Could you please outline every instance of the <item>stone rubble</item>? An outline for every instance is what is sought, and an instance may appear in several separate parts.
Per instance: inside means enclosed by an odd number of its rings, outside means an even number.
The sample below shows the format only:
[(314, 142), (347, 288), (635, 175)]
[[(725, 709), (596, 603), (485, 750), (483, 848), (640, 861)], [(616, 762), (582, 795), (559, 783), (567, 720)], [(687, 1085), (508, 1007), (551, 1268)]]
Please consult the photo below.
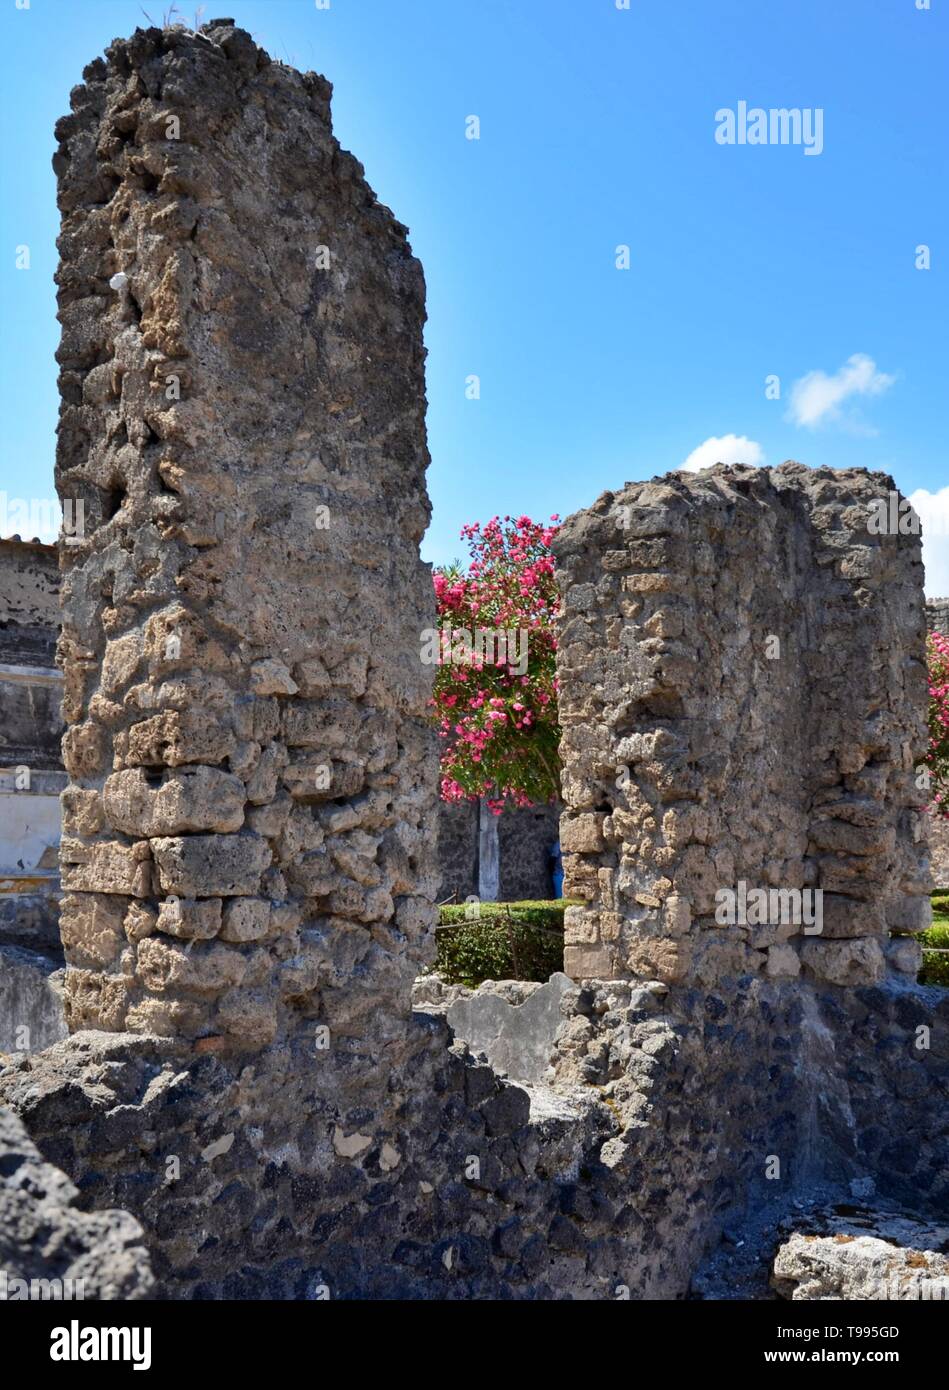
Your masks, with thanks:
[(779, 1297), (796, 1301), (824, 1300), (949, 1302), (949, 1228), (875, 1214), (861, 1221), (837, 1217), (821, 1223), (832, 1228), (830, 1233), (795, 1232), (776, 1252), (771, 1281)]
[(126, 1211), (104, 1210), (89, 1213), (76, 1209), (77, 1189), (65, 1175), (43, 1160), (18, 1117), (0, 1108), (0, 1301), (18, 1301), (56, 1297), (72, 1299), (138, 1300), (148, 1296), (154, 1284), (141, 1226)]

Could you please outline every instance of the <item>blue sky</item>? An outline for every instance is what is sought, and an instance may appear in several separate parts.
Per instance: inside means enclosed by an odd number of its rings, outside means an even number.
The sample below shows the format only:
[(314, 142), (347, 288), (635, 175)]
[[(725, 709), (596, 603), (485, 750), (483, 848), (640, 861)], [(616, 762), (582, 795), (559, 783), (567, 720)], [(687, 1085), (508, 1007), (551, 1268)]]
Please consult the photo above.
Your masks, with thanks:
[[(433, 519), (422, 552), (437, 563), (463, 554), (460, 525), (498, 513), (569, 514), (610, 486), (718, 458), (888, 469), (939, 535), (926, 542), (928, 592), (949, 592), (949, 469), (947, 465), (947, 103), (949, 2), (919, 10), (911, 0), (637, 0), (467, 0), (297, 0), (211, 0), (203, 18), (231, 15), (277, 58), (322, 72), (334, 83), (335, 133), (364, 163), (371, 185), (409, 229), (428, 283), (428, 387)], [(114, 37), (146, 22), (135, 0), (0, 0), (6, 173), (2, 203), (2, 463), (0, 487), (9, 497), (52, 497), (56, 386), (54, 126), (84, 65)], [(754, 106), (823, 111), (823, 149), (809, 156), (801, 144), (726, 145), (716, 142), (716, 111)], [(15, 247), (30, 247), (30, 270), (16, 270)], [(919, 245), (930, 246), (931, 269), (915, 268)], [(470, 115), (480, 119), (480, 140), (464, 138)], [(145, 0), (144, 7), (157, 20), (169, 0)], [(465, 397), (470, 375), (480, 377), (480, 400)], [(768, 376), (779, 377), (781, 399), (766, 398)], [(620, 246), (629, 246), (629, 270), (615, 266)]]

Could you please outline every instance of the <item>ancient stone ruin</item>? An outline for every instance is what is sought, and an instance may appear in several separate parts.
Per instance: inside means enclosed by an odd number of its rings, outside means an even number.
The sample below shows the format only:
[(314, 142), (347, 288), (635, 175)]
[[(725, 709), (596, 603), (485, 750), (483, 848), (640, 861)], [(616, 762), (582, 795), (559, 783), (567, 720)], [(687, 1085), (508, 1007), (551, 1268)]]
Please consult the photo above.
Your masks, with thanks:
[[(718, 469), (625, 488), (569, 520), (558, 539), (565, 612), (559, 657), (567, 813), (564, 818), (565, 894), (585, 901), (567, 913), (566, 969), (576, 977), (642, 976), (706, 984), (747, 974), (795, 978), (801, 971), (839, 985), (873, 984), (883, 977), (888, 929), (921, 930), (931, 920), (924, 809), (929, 797), (917, 784), (917, 767), (926, 746), (925, 622), (919, 537), (870, 534), (869, 504), (894, 489), (887, 476), (857, 471), (835, 474), (790, 463), (778, 469)], [(822, 896), (822, 931), (801, 916), (776, 928), (767, 916), (731, 924), (716, 919), (716, 892), (741, 884), (747, 889)]]
[[(505, 1010), (493, 1003), (492, 1063), (455, 1030), (485, 1022), (432, 979), (412, 983), (432, 955), (437, 771), (419, 643), (435, 603), (417, 548), (426, 523), (422, 273), (399, 226), (331, 135), (328, 83), (273, 61), (228, 20), (202, 28), (138, 31), (89, 67), (59, 128), (61, 384), (58, 490), (84, 529), (63, 541), (64, 806), (62, 930), (70, 1038), (6, 1059), (0, 1091), (46, 1162), (64, 1170), (89, 1218), (112, 1213), (125, 1262), (113, 1296), (179, 1298), (676, 1298), (738, 1288), (766, 1297), (780, 1230), (819, 1228), (819, 1208), (842, 1197), (905, 1222), (924, 1244), (949, 1199), (947, 995), (916, 985), (913, 931), (924, 924), (926, 852), (914, 775), (922, 737), (924, 620), (918, 542), (860, 531), (867, 501), (893, 488), (889, 478), (857, 472), (727, 469), (628, 487), (568, 521), (560, 542), (564, 614), (560, 648), (570, 888), (584, 903), (571, 915), (565, 974), (545, 987), (489, 990), (518, 1016), (505, 1040)], [(715, 894), (745, 881), (754, 888), (825, 892), (822, 934), (800, 922), (718, 923)], [(838, 1274), (803, 1266), (794, 1246), (774, 1271), (780, 1287), (828, 1288)], [(3, 1193), (14, 1215), (30, 1200), (15, 1175), (35, 1159), (14, 1127)], [(7, 1243), (12, 1268), (36, 1269), (34, 1242)]]
[(430, 513), (424, 486), (423, 278), (400, 225), (375, 200), (357, 163), (331, 137), (328, 83), (270, 62), (246, 34), (225, 24), (198, 35), (141, 33), (92, 66), (59, 128), (61, 408), (57, 472), (60, 495), (85, 509), (85, 538), (63, 547), (64, 760), (72, 782), (65, 797), (62, 932), (71, 968), (66, 990), (70, 1024), (260, 1046), (317, 1015), (335, 1024), (334, 985), (345, 978), (350, 1021), (362, 977), (367, 1011), (406, 997), (429, 925), (433, 793), (424, 672), (411, 654), (432, 607), (429, 578), (417, 550)]

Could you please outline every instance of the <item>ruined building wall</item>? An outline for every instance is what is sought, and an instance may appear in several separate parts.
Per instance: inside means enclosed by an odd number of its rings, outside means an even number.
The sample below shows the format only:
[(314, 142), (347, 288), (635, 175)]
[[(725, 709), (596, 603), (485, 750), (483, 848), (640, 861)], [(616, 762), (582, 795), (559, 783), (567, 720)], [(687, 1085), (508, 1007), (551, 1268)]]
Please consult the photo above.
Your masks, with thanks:
[(34, 771), (59, 772), (61, 727), (59, 708), (62, 679), (55, 667), (55, 648), (58, 619), (58, 573), (54, 549), (37, 541), (27, 542), (15, 537), (0, 540), (0, 697), (4, 715), (0, 735), (0, 765), (6, 768), (22, 763)]
[(933, 886), (937, 889), (949, 889), (949, 818), (942, 816), (940, 817), (930, 817), (929, 830), (930, 853), (932, 864)]
[[(796, 978), (799, 971), (841, 985), (871, 984), (883, 978), (889, 929), (918, 930), (929, 924), (929, 874), (917, 767), (926, 749), (925, 629), (919, 537), (870, 534), (869, 505), (894, 491), (890, 478), (857, 470), (839, 473), (787, 464), (775, 470), (724, 467), (628, 486), (568, 520), (555, 542), (564, 607), (559, 654), (566, 810), (561, 829), (567, 895), (584, 901), (566, 914), (566, 970), (576, 977), (638, 977), (706, 983), (746, 974)], [(807, 933), (802, 923), (723, 925), (716, 922), (717, 892), (747, 889), (823, 890), (823, 931)]]
[[(931, 818), (929, 828), (930, 849), (934, 886), (943, 889), (949, 889), (949, 818), (942, 816)], [(928, 625), (931, 631), (938, 632), (949, 638), (949, 598), (936, 598), (927, 600), (926, 608)]]
[[(88, 67), (59, 126), (61, 398), (56, 484), (62, 501), (84, 517), (84, 537), (62, 547), (64, 623), (59, 653), (66, 672), (64, 760), (71, 780), (64, 802), (62, 934), (70, 967), (66, 989), (69, 1024), (260, 1046), (314, 1014), (333, 1024), (332, 985), (344, 974), (350, 1022), (360, 1008), (405, 1005), (431, 918), (433, 757), (424, 720), (427, 674), (411, 654), (432, 610), (431, 580), (417, 553), (430, 510), (424, 486), (423, 277), (401, 227), (375, 199), (358, 164), (331, 136), (328, 82), (271, 62), (246, 34), (223, 22), (199, 32), (142, 30)], [(355, 979), (372, 979), (372, 992), (359, 1006)]]

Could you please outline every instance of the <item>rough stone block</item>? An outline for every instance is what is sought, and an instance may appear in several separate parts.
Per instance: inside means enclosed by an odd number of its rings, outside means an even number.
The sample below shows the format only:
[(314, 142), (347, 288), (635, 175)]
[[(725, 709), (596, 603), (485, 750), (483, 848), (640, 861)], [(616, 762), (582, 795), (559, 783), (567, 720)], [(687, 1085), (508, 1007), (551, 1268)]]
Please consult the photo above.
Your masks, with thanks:
[(65, 837), (61, 843), (62, 881), (64, 889), (70, 891), (124, 894), (136, 897), (147, 897), (151, 890), (151, 863), (148, 843), (140, 842), (129, 846), (116, 842), (87, 842)]
[(155, 930), (171, 936), (193, 939), (207, 939), (218, 935), (221, 928), (222, 912), (222, 901), (218, 898), (201, 899), (169, 897), (160, 902)]
[(183, 832), (211, 831), (228, 832), (240, 829), (244, 821), (245, 787), (239, 778), (214, 768), (200, 766), (164, 774), (160, 785), (152, 784), (142, 767), (113, 773), (106, 781), (101, 795), (105, 815), (112, 828), (129, 834), (148, 837), (177, 835)]
[(882, 948), (876, 940), (865, 938), (824, 942), (813, 937), (804, 941), (801, 948), (801, 960), (806, 972), (816, 978), (833, 984), (854, 987), (874, 984), (883, 978), (886, 963)]
[(267, 841), (252, 833), (242, 833), (235, 835), (197, 835), (186, 837), (158, 838), (150, 842), (157, 869), (162, 892), (185, 897), (207, 897), (258, 894), (260, 888), (261, 876), (273, 859)]

